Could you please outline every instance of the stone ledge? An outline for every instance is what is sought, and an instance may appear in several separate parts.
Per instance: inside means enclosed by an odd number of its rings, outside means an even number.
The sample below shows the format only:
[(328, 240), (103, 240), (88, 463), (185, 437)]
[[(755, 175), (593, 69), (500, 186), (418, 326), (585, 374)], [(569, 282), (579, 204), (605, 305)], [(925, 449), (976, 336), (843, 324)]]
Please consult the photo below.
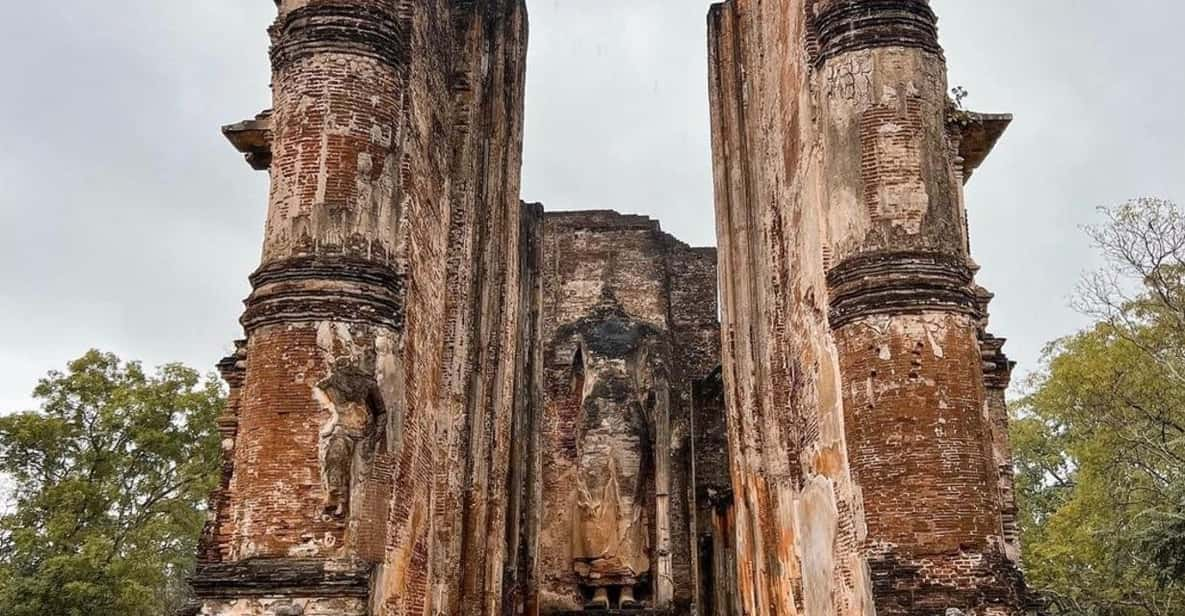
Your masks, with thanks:
[(371, 566), (360, 562), (314, 559), (254, 559), (239, 562), (214, 564), (200, 566), (190, 581), (198, 599), (224, 599), (254, 597), (368, 597)]
[(988, 157), (1013, 120), (1013, 116), (1009, 114), (994, 114), (971, 112), (965, 112), (964, 116), (967, 121), (958, 127), (960, 139), (959, 144), (959, 155), (963, 160), (963, 179), (965, 185), (974, 173)]
[(272, 161), (272, 142), (273, 136), (272, 123), (272, 110), (268, 109), (262, 112), (252, 119), (228, 125), (222, 128), (222, 133), (235, 148), (244, 155), (249, 165), (256, 170), (265, 171), (269, 169)]

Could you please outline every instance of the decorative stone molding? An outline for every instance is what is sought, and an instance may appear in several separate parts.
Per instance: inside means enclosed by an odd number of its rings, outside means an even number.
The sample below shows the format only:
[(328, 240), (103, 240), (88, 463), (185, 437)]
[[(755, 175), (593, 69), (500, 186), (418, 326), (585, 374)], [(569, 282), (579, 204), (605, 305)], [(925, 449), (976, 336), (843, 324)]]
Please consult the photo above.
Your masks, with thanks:
[(235, 351), (231, 354), (219, 361), (216, 366), (224, 381), (232, 388), (239, 388), (244, 384), (246, 373), (246, 355), (245, 350), (247, 341), (244, 339), (234, 341)]
[(818, 65), (840, 54), (867, 49), (886, 47), (906, 47), (924, 50), (941, 56), (943, 52), (938, 42), (937, 18), (926, 0), (834, 0), (825, 4), (812, 21), (818, 42), (818, 53), (815, 59)]
[(224, 526), (230, 505), (230, 486), (234, 470), (234, 449), (238, 434), (241, 391), (246, 375), (246, 340), (237, 340), (235, 344), (235, 352), (218, 363), (217, 367), (229, 389), (227, 400), (223, 410), (215, 422), (220, 438), (220, 485), (211, 493), (208, 503), (207, 520), (199, 541), (199, 562), (205, 564), (221, 562), (223, 558), (224, 543), (223, 538)]
[(981, 340), (981, 355), (983, 362), (985, 388), (992, 389), (1007, 390), (1011, 383), (1012, 373), (1017, 363), (1010, 360), (1003, 350), (1006, 340), (985, 333)]
[(199, 566), (191, 582), (197, 599), (232, 599), (270, 596), (332, 598), (345, 597), (368, 598), (371, 566), (360, 562), (313, 559), (259, 559)]
[(978, 317), (980, 313), (980, 304), (972, 287), (973, 271), (965, 259), (948, 255), (917, 252), (877, 252), (850, 258), (841, 263), (828, 273), (827, 279), (831, 294), (830, 321), (832, 328), (837, 329), (861, 318), (877, 315), (890, 315), (937, 311), (956, 312)]
[(278, 72), (298, 60), (322, 53), (340, 53), (374, 58), (395, 67), (406, 63), (409, 48), (408, 33), (399, 16), (392, 10), (350, 3), (329, 2), (309, 4), (290, 11), (270, 28), (274, 43), (270, 52), (273, 69)]
[(247, 307), (241, 322), (248, 332), (269, 324), (330, 320), (351, 323), (382, 325), (397, 329), (403, 325), (402, 277), (388, 266), (343, 256), (309, 256), (265, 264), (250, 277), (254, 291), (245, 303)]

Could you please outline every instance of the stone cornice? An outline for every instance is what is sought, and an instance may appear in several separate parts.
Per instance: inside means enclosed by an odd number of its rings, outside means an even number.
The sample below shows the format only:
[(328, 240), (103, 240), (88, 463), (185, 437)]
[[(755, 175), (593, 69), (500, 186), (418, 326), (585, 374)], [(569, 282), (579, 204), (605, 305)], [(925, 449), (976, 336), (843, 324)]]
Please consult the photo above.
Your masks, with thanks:
[(847, 259), (831, 270), (827, 276), (830, 293), (830, 324), (837, 329), (863, 317), (939, 311), (961, 313), (978, 318), (981, 312), (978, 299), (972, 286), (973, 271), (965, 259), (944, 254), (917, 252), (876, 252)]
[(886, 47), (903, 47), (921, 49), (941, 56), (943, 52), (938, 42), (937, 18), (926, 0), (831, 0), (813, 18), (813, 29), (818, 41), (817, 64), (821, 65), (829, 59), (845, 53), (867, 49)]
[(244, 155), (249, 165), (256, 170), (264, 171), (269, 169), (272, 161), (272, 140), (273, 136), (272, 123), (273, 112), (269, 109), (262, 112), (252, 119), (225, 126), (221, 129), (224, 135), (236, 149)]

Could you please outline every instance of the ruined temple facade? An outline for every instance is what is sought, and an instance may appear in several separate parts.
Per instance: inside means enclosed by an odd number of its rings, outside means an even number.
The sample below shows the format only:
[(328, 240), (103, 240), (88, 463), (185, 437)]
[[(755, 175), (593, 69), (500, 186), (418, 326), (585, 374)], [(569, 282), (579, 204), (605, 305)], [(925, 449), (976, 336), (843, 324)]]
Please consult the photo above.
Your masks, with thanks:
[(693, 248), (664, 233), (656, 220), (612, 211), (554, 212), (519, 199), (528, 14), (523, 0), (277, 0), (278, 18), (271, 28), (274, 108), (223, 130), (253, 168), (270, 172), (271, 186), (262, 257), (242, 319), (245, 335), (219, 367), (231, 389), (219, 426), (223, 439), (222, 483), (212, 497), (189, 613), (207, 616), (381, 616), (411, 614), (657, 614), (1013, 616), (1037, 611), (1022, 580), (1005, 396), (1013, 366), (988, 328), (989, 292), (975, 284), (963, 188), (1001, 136), (1011, 117), (968, 112), (950, 100), (936, 17), (925, 0), (731, 0), (712, 6), (708, 18), (708, 57), (718, 248)]

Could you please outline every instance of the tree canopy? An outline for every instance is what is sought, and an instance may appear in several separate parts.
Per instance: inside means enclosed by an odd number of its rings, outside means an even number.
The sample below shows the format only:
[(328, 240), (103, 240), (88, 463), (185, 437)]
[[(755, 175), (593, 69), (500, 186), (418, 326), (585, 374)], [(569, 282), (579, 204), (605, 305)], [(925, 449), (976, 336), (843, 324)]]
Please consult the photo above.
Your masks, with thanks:
[(7, 616), (143, 616), (167, 614), (185, 598), (183, 578), (191, 570), (204, 517), (203, 502), (216, 483), (219, 449), (215, 421), (224, 401), (220, 382), (180, 365), (165, 365), (149, 375), (137, 362), (123, 362), (114, 355), (91, 351), (68, 365), (66, 372), (50, 372), (33, 390), (41, 409), (0, 417), (0, 472), (11, 479), (11, 508), (0, 517), (0, 614)]
[(1021, 511), (1025, 566), (1030, 583), (1050, 597), (1054, 613), (1108, 616), (1185, 614), (1185, 258), (1185, 218), (1172, 202), (1144, 198), (1103, 212), (1106, 223), (1088, 230), (1106, 261), (1106, 267), (1084, 281), (1077, 299), (1078, 308), (1096, 321), (1092, 328), (1050, 344), (1042, 370), (1031, 379), (1026, 396), (1016, 406), (1012, 430)]

